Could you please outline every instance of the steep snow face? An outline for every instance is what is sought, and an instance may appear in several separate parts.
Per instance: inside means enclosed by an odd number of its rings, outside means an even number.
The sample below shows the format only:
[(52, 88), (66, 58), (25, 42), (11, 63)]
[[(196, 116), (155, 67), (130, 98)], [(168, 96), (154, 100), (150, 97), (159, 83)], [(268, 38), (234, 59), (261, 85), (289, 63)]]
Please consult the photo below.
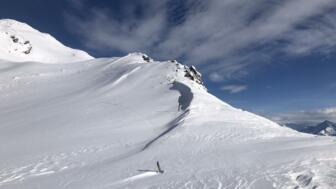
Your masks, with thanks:
[(48, 34), (42, 33), (24, 23), (9, 19), (2, 19), (0, 22), (0, 59), (15, 62), (19, 62), (32, 61), (46, 63), (63, 63), (79, 61), (88, 60), (93, 58), (84, 51), (72, 49), (65, 46)]
[[(50, 65), (35, 63), (13, 63), (0, 60), (0, 188), (69, 188), (73, 189), (98, 188), (253, 188), (257, 189), (280, 188), (333, 188), (336, 184), (336, 148), (335, 141), (328, 137), (315, 137), (296, 132), (254, 114), (234, 108), (209, 94), (199, 80), (200, 74), (185, 74), (192, 69), (173, 61), (157, 62), (140, 53), (135, 53), (124, 57), (116, 58), (97, 59), (74, 64), (60, 64)], [(156, 172), (156, 161), (160, 162), (164, 174)], [(138, 170), (155, 170), (145, 172)]]

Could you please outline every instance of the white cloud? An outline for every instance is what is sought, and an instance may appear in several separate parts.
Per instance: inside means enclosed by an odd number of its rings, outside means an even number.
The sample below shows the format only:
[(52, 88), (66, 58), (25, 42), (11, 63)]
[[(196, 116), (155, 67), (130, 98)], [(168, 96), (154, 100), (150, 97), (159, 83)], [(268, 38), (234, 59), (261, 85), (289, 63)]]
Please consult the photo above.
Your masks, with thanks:
[(224, 76), (216, 72), (214, 72), (209, 75), (209, 79), (214, 82), (218, 82), (223, 80), (224, 78), (222, 77)]
[(336, 46), (336, 20), (335, 18), (336, 14), (327, 14), (322, 17), (322, 22), (318, 21), (313, 21), (308, 24), (309, 29), (299, 30), (293, 32), (286, 38), (290, 43), (285, 47), (285, 51), (288, 53), (301, 55), (304, 54), (308, 54), (315, 49), (319, 49), (320, 52), (328, 53), (331, 51), (333, 51)]
[[(139, 3), (145, 11), (144, 15), (140, 16), (135, 13), (136, 6), (130, 3), (122, 18), (116, 18), (111, 10), (93, 7), (87, 10), (87, 17), (78, 17), (68, 13), (67, 17), (71, 30), (75, 30), (84, 40), (85, 44), (90, 48), (125, 52), (136, 51), (142, 51), (160, 59), (175, 59), (184, 58), (187, 64), (207, 64), (207, 73), (213, 73), (212, 80), (215, 72), (222, 76), (222, 80), (246, 75), (250, 68), (265, 62), (263, 58), (265, 54), (270, 55), (274, 52), (284, 52), (290, 55), (304, 55), (313, 51), (321, 51), (326, 52), (334, 50), (336, 38), (336, 13), (332, 10), (336, 8), (335, 0), (287, 0), (281, 1), (271, 0), (256, 0), (252, 1), (240, 0), (211, 0), (207, 1), (193, 0), (184, 1), (189, 10), (185, 14), (175, 15), (168, 0), (161, 1), (149, 0)], [(168, 20), (175, 16), (179, 18), (179, 24), (171, 24)], [(257, 48), (267, 44), (271, 46), (265, 50)], [(220, 80), (219, 76), (213, 80)]]
[(245, 85), (225, 85), (227, 86), (223, 86), (222, 85), (221, 90), (230, 92), (231, 93), (238, 93), (243, 91), (247, 89), (248, 87)]
[[(82, 19), (73, 15), (67, 15), (68, 22), (72, 24), (68, 27), (76, 27), (75, 31), (83, 37), (85, 45), (92, 48), (102, 50), (106, 49), (111, 50), (116, 50), (124, 52), (141, 51), (146, 51), (146, 49), (150, 49), (159, 39), (160, 34), (163, 32), (165, 24), (165, 16), (164, 12), (158, 12), (153, 15), (149, 15), (139, 21), (135, 16), (131, 14), (123, 21), (116, 20), (111, 18), (109, 10), (95, 9), (90, 10), (90, 17), (85, 20)], [(128, 11), (132, 11), (135, 7), (130, 6)]]
[(331, 121), (336, 122), (336, 107), (330, 107), (328, 108), (312, 110), (308, 110), (297, 112), (283, 113), (272, 117), (270, 118), (280, 123), (318, 123), (327, 120)]
[(336, 107), (332, 107), (334, 108), (327, 108), (319, 110), (318, 112), (326, 115), (335, 116), (336, 118)]

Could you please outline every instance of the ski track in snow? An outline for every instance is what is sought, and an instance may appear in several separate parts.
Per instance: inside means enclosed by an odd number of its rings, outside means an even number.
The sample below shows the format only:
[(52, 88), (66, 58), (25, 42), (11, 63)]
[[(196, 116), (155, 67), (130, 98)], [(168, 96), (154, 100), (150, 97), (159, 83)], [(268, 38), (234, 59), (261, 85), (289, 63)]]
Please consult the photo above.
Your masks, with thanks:
[(116, 182), (110, 185), (106, 186), (106, 188), (109, 187), (128, 184), (139, 180), (144, 179), (151, 177), (160, 175), (160, 173), (152, 172), (146, 172), (144, 173), (143, 173), (129, 177)]
[(111, 84), (112, 87), (117, 85), (123, 81), (127, 79), (127, 77), (128, 77), (140, 69), (141, 69), (141, 67), (137, 67), (135, 68), (129, 72), (128, 72), (124, 74)]
[(147, 172), (145, 173), (139, 174), (125, 179), (121, 181), (122, 183), (135, 181), (141, 179), (148, 177), (155, 176), (159, 175), (159, 173), (151, 172)]

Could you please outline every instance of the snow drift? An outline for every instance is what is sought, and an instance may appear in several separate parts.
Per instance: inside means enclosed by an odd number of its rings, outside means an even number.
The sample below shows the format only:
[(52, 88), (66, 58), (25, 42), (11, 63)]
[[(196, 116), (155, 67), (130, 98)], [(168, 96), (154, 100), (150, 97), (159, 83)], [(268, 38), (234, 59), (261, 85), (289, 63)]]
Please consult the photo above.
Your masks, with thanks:
[[(302, 134), (281, 126), (267, 119), (233, 107), (211, 95), (202, 84), (200, 75), (194, 68), (185, 66), (174, 61), (157, 62), (140, 53), (134, 53), (123, 57), (93, 59), (74, 64), (44, 64), (32, 62), (14, 63), (8, 60), (0, 61), (0, 188), (154, 188), (301, 188), (331, 188), (336, 185), (336, 144), (333, 138)], [(160, 161), (164, 174), (138, 172), (139, 169), (154, 169), (156, 161)]]

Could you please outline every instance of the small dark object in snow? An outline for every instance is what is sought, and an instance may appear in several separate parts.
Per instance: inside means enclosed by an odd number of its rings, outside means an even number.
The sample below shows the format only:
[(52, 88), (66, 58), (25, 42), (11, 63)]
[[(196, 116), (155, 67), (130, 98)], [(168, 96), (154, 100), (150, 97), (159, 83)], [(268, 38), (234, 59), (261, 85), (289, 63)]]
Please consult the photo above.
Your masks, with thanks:
[(308, 175), (298, 175), (296, 178), (296, 180), (299, 184), (300, 185), (304, 187), (308, 186), (311, 182), (312, 180), (312, 176)]
[(139, 170), (137, 171), (146, 172), (153, 172), (163, 174), (164, 172), (161, 168), (159, 163), (157, 160), (157, 170)]
[(17, 43), (19, 40), (16, 36), (12, 35), (10, 36), (14, 43)]
[(29, 44), (30, 42), (29, 41), (25, 41), (24, 44)]
[(150, 62), (150, 60), (151, 60), (149, 56), (143, 55), (142, 57), (146, 62)]
[(158, 172), (162, 174), (163, 173), (165, 172), (161, 169), (159, 162), (157, 160), (157, 164)]
[(30, 53), (32, 49), (31, 45), (29, 48), (28, 46), (28, 49), (22, 53), (29, 54), (30, 54)]

